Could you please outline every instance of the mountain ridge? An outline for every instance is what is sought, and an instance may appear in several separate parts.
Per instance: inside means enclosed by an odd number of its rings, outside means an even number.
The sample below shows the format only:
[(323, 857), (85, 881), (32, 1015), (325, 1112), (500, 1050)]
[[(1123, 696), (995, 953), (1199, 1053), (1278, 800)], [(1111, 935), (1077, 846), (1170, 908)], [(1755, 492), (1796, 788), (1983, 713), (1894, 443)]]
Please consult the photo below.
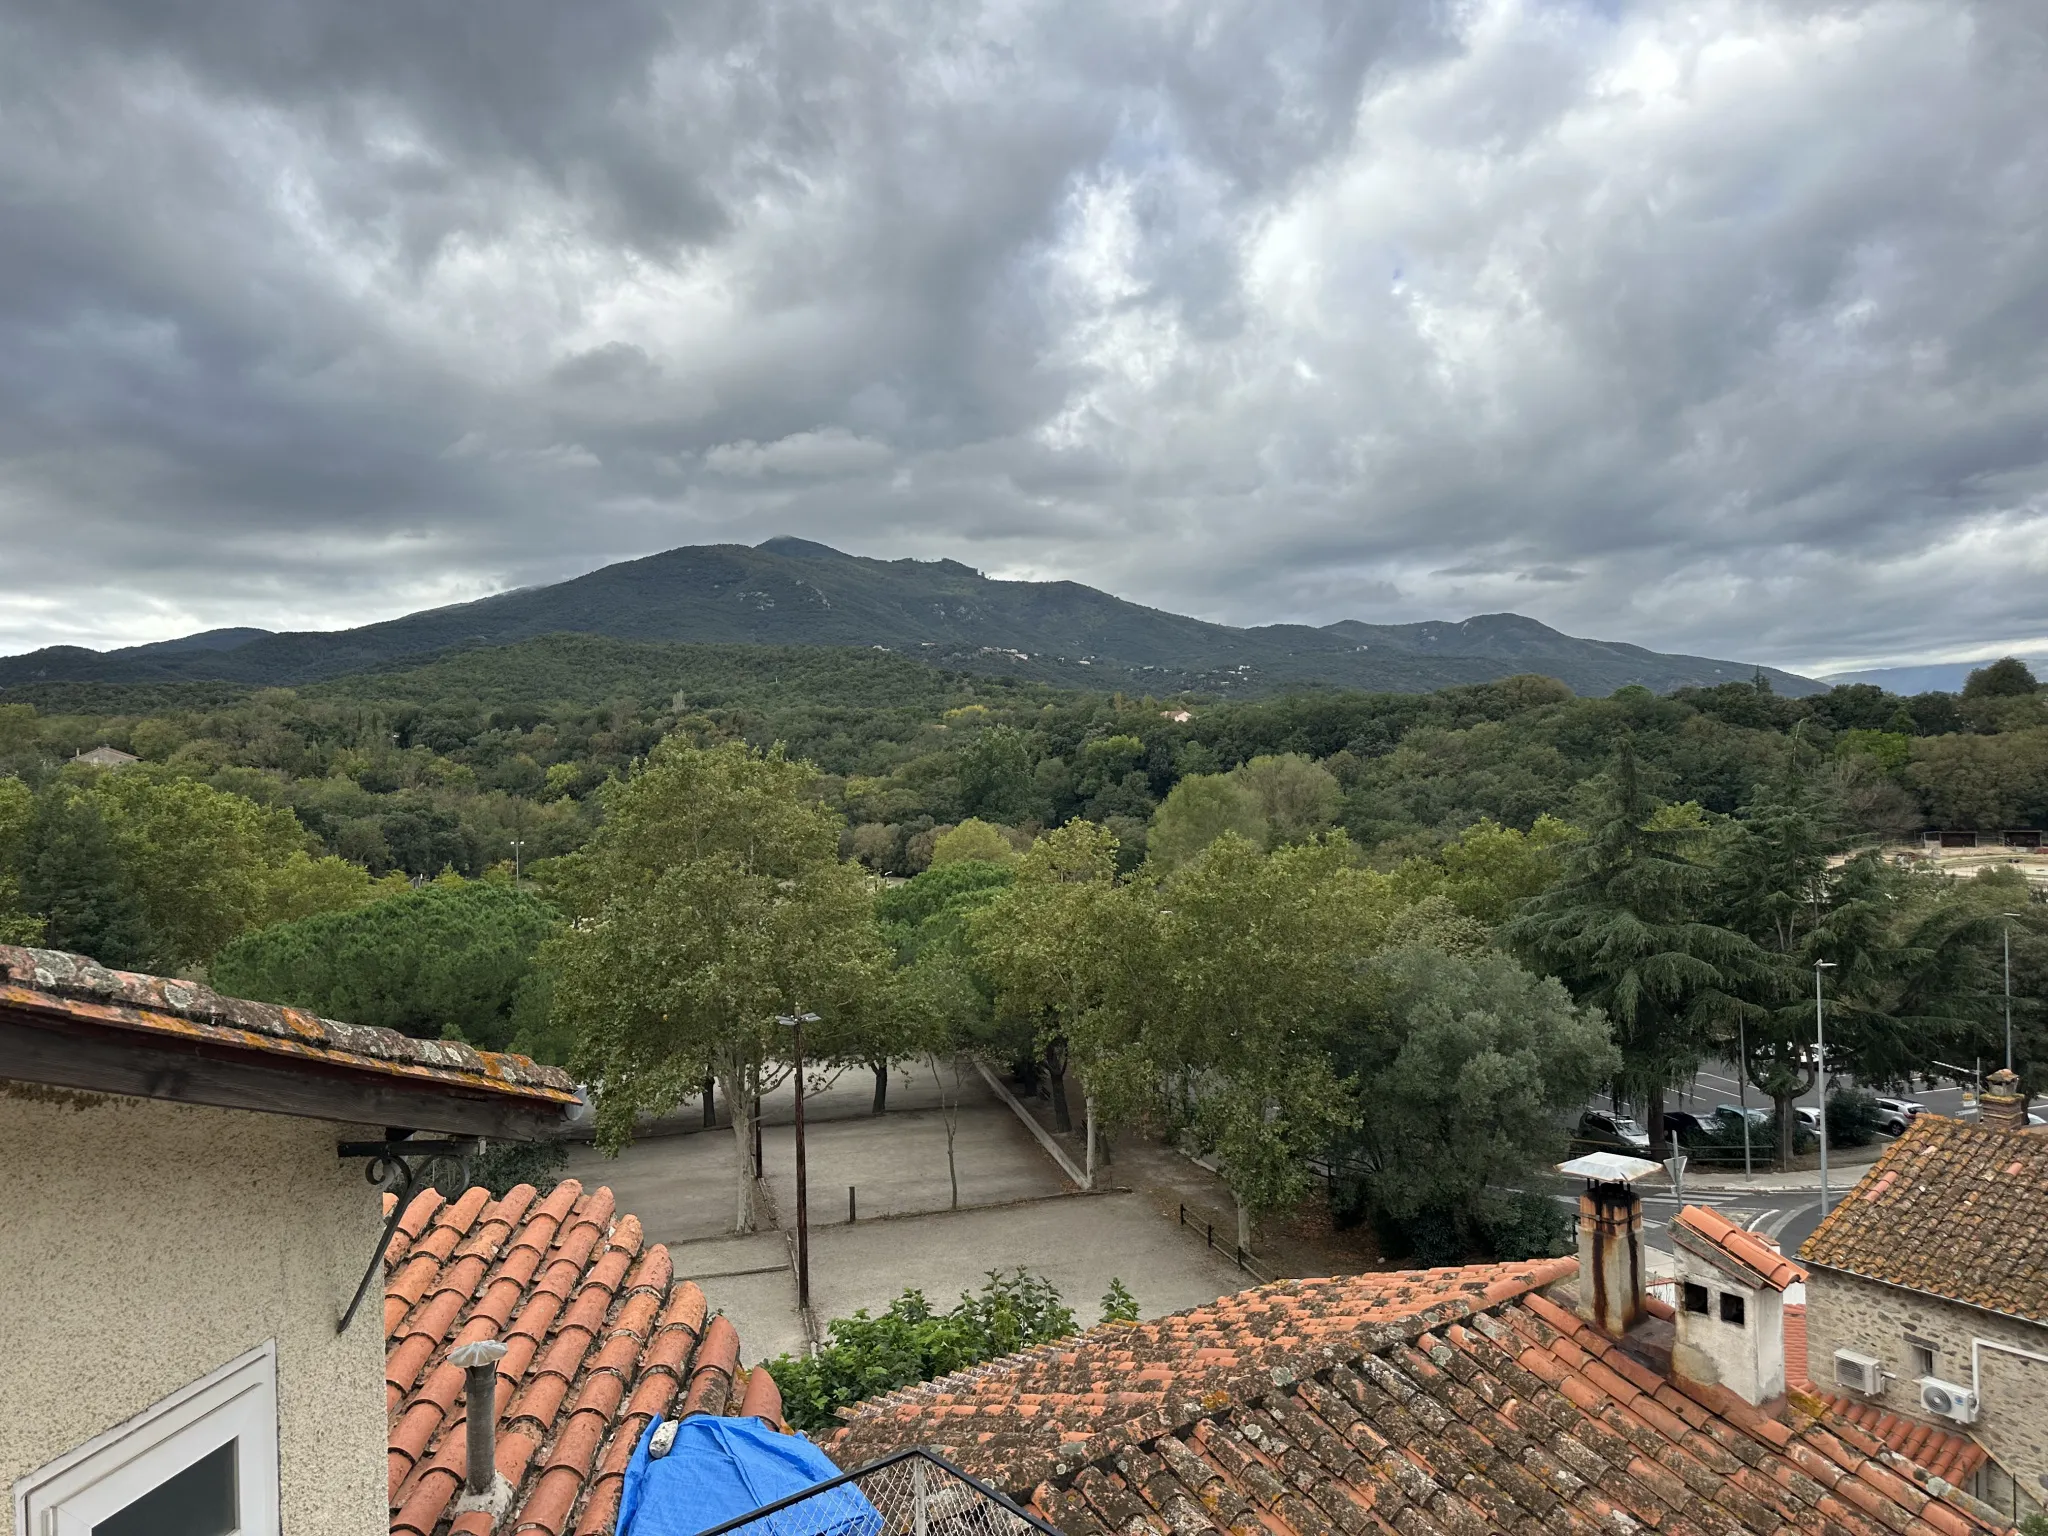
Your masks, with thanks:
[[(1064, 685), (1245, 694), (1312, 685), (1417, 692), (1526, 672), (1555, 676), (1579, 693), (1604, 694), (1634, 682), (1654, 690), (1748, 680), (1759, 670), (1752, 663), (1659, 653), (1625, 643), (1579, 639), (1512, 612), (1390, 626), (1345, 619), (1329, 625), (1225, 626), (1140, 605), (1071, 581), (1033, 582), (992, 579), (956, 561), (878, 560), (790, 536), (755, 545), (682, 546), (566, 579), (340, 631), (277, 632), (228, 629), (105, 653), (65, 645), (0, 659), (0, 689), (28, 683), (210, 680), (287, 687), (479, 646), (497, 646), (559, 633), (678, 643), (880, 647), (954, 670), (1016, 675)], [(1800, 695), (1823, 687), (1794, 673), (1762, 668), (1778, 690)]]

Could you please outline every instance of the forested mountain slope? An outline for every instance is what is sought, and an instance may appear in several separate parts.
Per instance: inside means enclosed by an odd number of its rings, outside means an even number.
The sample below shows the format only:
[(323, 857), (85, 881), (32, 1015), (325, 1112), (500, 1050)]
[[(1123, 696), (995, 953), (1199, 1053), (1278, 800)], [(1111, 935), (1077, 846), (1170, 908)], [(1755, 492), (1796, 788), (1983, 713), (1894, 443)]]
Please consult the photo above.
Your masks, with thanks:
[[(946, 668), (1060, 684), (1254, 696), (1312, 684), (1412, 693), (1532, 672), (1557, 678), (1582, 695), (1601, 696), (1633, 683), (1659, 691), (1749, 680), (1751, 663), (1661, 654), (1630, 645), (1573, 638), (1514, 613), (1401, 625), (1275, 625), (1241, 630), (1144, 607), (1073, 582), (996, 581), (953, 561), (880, 560), (851, 556), (805, 540), (783, 538), (757, 546), (690, 546), (603, 568), (580, 577), (344, 631), (284, 633), (232, 630), (106, 653), (61, 646), (0, 660), (0, 689), (64, 682), (138, 683), (193, 680), (296, 686), (464, 648), (501, 645), (551, 634), (586, 634), (641, 641), (788, 646), (876, 647)], [(1764, 669), (1778, 692), (1803, 696), (1819, 686), (1791, 674)]]

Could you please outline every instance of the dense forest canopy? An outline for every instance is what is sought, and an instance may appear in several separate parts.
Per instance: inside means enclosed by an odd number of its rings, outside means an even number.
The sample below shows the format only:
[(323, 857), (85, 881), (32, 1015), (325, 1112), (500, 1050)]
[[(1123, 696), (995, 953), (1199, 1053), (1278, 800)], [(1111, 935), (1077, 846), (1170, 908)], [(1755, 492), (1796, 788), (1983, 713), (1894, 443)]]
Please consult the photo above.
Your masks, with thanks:
[[(645, 644), (562, 635), (282, 691), (210, 684), (60, 685), (8, 690), (0, 716), (0, 920), (13, 932), (84, 944), (106, 929), (120, 958), (190, 969), (250, 927), (371, 899), (373, 881), (530, 869), (583, 846), (600, 820), (598, 789), (625, 776), (663, 737), (782, 746), (820, 769), (814, 792), (843, 818), (841, 854), (897, 878), (925, 869), (944, 830), (974, 817), (1026, 845), (1037, 831), (1083, 817), (1113, 831), (1124, 868), (1141, 863), (1154, 836), (1167, 864), (1229, 828), (1268, 848), (1341, 826), (1365, 861), (1385, 868), (1440, 848), (1482, 821), (1525, 832), (1545, 817), (1578, 824), (1619, 743), (1627, 741), (1647, 797), (1731, 817), (1796, 759), (1810, 767), (1824, 817), (1846, 846), (1898, 840), (1924, 826), (2004, 828), (2048, 824), (2048, 701), (2017, 662), (1985, 669), (1961, 695), (1894, 696), (1864, 684), (1792, 700), (1755, 681), (1657, 696), (1638, 686), (1587, 699), (1536, 675), (1417, 694), (1320, 691), (1249, 701), (1082, 692), (944, 671), (879, 650)], [(97, 899), (66, 886), (65, 860), (110, 871), (128, 868), (127, 894)], [(141, 759), (113, 773), (72, 764), (75, 754), (104, 744)], [(184, 912), (170, 887), (203, 874), (213, 904)], [(39, 927), (51, 901), (73, 915)]]
[[(1316, 691), (1252, 700), (1089, 692), (941, 670), (884, 651), (650, 644), (555, 636), (282, 691), (200, 683), (39, 685), (0, 703), (0, 941), (47, 943), (365, 1022), (529, 1051), (603, 1081), (607, 1136), (714, 1078), (740, 1132), (783, 1047), (773, 1015), (815, 1008), (819, 1058), (874, 1072), (880, 1110), (892, 1061), (976, 1051), (1044, 1081), (1064, 1129), (1071, 1072), (1111, 1125), (1143, 1122), (1208, 1146), (1225, 1165), (1246, 1247), (1258, 1216), (1296, 1200), (1317, 1157), (1351, 1169), (1352, 1204), (1424, 1253), (1539, 1251), (1556, 1240), (1550, 1206), (1502, 1194), (1551, 1155), (1567, 1111), (1602, 1084), (1640, 1105), (1662, 1144), (1661, 1094), (1738, 1043), (1783, 1157), (1794, 1152), (1792, 1102), (1815, 1086), (1809, 1023), (1815, 961), (1831, 965), (1830, 1071), (1881, 1084), (1998, 1051), (2004, 943), (2012, 939), (2015, 1060), (2030, 1090), (2048, 1075), (2048, 907), (2003, 853), (1965, 880), (1918, 858), (1921, 828), (2012, 830), (2048, 823), (2048, 698), (2017, 662), (1982, 669), (1962, 693), (1897, 697), (1865, 684), (1794, 699), (1753, 682), (1587, 698), (1533, 674), (1419, 694)], [(1508, 1128), (1472, 1156), (1471, 1115)], [(740, 1136), (735, 1229), (751, 1220)], [(100, 745), (134, 756), (111, 767), (76, 760)]]
[(664, 645), (561, 636), (454, 654), (419, 667), (361, 673), (299, 690), (239, 689), (220, 684), (48, 685), (0, 694), (0, 772), (37, 791), (61, 775), (76, 752), (106, 743), (143, 759), (130, 773), (154, 780), (189, 780), (292, 813), (311, 853), (338, 856), (379, 875), (481, 874), (496, 864), (553, 858), (583, 844), (595, 826), (594, 792), (673, 731), (697, 741), (778, 742), (822, 771), (819, 790), (846, 818), (846, 851), (882, 873), (908, 876), (928, 863), (935, 831), (972, 816), (1013, 828), (1047, 827), (1081, 815), (1115, 828), (1128, 861), (1142, 856), (1153, 813), (1183, 779), (1238, 771), (1258, 757), (1294, 756), (1319, 764), (1338, 790), (1330, 819), (1378, 859), (1430, 848), (1483, 818), (1526, 830), (1546, 811), (1570, 819), (1582, 786), (1602, 772), (1622, 736), (1631, 739), (1650, 794), (1730, 815), (1797, 750), (1824, 762), (1828, 802), (1853, 836), (1892, 840), (1923, 826), (2035, 826), (2048, 819), (2048, 705), (2030, 684), (1998, 673), (1973, 692), (1900, 698), (1864, 684), (1793, 700), (1746, 682), (1657, 696), (1637, 686), (1594, 700), (1532, 675), (1414, 695), (1321, 691), (1250, 701), (1083, 692), (938, 670), (884, 651)]

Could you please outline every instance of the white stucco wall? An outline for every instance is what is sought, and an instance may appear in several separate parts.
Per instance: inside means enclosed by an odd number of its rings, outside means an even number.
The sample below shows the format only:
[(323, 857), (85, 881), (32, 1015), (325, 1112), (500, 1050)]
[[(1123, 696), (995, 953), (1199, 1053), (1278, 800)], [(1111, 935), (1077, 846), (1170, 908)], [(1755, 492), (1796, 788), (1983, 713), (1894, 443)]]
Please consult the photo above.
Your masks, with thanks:
[(1, 1526), (12, 1532), (14, 1482), (269, 1339), (277, 1340), (282, 1530), (289, 1536), (382, 1536), (388, 1531), (381, 1291), (374, 1286), (346, 1336), (334, 1329), (381, 1231), (380, 1201), (357, 1163), (337, 1159), (337, 1141), (382, 1133), (298, 1118), (119, 1098), (53, 1103), (42, 1091), (0, 1084), (0, 1474)]
[[(1679, 1287), (1675, 1295), (1678, 1340), (1673, 1365), (1692, 1380), (1724, 1385), (1748, 1402), (1761, 1405), (1786, 1391), (1783, 1340), (1783, 1295), (1774, 1289), (1747, 1286), (1696, 1254), (1680, 1247), (1675, 1254)], [(1708, 1311), (1704, 1316), (1684, 1310), (1683, 1284), (1689, 1282), (1704, 1286), (1709, 1293)], [(1725, 1293), (1741, 1295), (1745, 1304), (1745, 1323), (1739, 1326), (1721, 1321), (1720, 1296)]]

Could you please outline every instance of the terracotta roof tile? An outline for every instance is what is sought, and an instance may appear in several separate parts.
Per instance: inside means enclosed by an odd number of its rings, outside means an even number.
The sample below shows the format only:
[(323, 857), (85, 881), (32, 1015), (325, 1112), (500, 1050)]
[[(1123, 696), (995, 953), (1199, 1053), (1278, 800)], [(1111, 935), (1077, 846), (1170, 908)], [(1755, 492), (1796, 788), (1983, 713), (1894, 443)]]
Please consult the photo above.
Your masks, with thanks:
[(464, 1373), (445, 1359), (455, 1343), (497, 1337), (509, 1345), (498, 1367), (496, 1468), (515, 1491), (510, 1510), (496, 1531), (592, 1536), (611, 1530), (627, 1460), (651, 1417), (671, 1411), (686, 1375), (694, 1394), (684, 1411), (741, 1412), (781, 1424), (780, 1395), (766, 1370), (740, 1371), (738, 1333), (723, 1315), (706, 1320), (705, 1296), (692, 1282), (677, 1282), (665, 1247), (646, 1247), (636, 1218), (616, 1217), (612, 1192), (565, 1181), (543, 1199), (523, 1185), (498, 1200), (476, 1187), (450, 1203), (430, 1190), (410, 1202), (386, 1251), (388, 1458), (392, 1536), (491, 1536), (483, 1516), (450, 1517), (466, 1473)]
[(1934, 1497), (1899, 1464), (1880, 1465), (1878, 1443), (1819, 1405), (1784, 1424), (1724, 1391), (1659, 1377), (1539, 1289), (1575, 1271), (1575, 1261), (1281, 1283), (1135, 1327), (1113, 1325), (869, 1402), (827, 1447), (847, 1466), (910, 1444), (930, 1445), (1037, 1507), (1071, 1536), (1224, 1533), (1234, 1536), (1479, 1536), (1490, 1532), (1747, 1536), (1793, 1531), (1838, 1536), (1982, 1536), (1979, 1510)]
[(1809, 1262), (2029, 1320), (2048, 1322), (2048, 1267), (2038, 1263), (2038, 1245), (2028, 1239), (2048, 1225), (2048, 1139), (2021, 1132), (1982, 1128), (1940, 1116), (1922, 1115), (1893, 1143), (1802, 1246), (1801, 1257)]
[(196, 982), (110, 969), (83, 955), (0, 944), (0, 1006), (54, 1022), (321, 1065), (511, 1097), (546, 1107), (566, 1107), (577, 1100), (568, 1073), (513, 1054), (481, 1052), (461, 1042), (420, 1039), (391, 1030), (324, 1019), (300, 1009), (223, 996)]
[(1907, 1459), (1927, 1473), (1959, 1484), (1989, 1459), (1983, 1447), (1968, 1436), (1910, 1420), (1901, 1419), (1873, 1403), (1841, 1395), (1815, 1394), (1836, 1416), (1865, 1430), (1878, 1442)]
[(1806, 1279), (1806, 1271), (1754, 1234), (1713, 1209), (1688, 1205), (1680, 1211), (1674, 1222), (1674, 1231), (1699, 1240), (1693, 1249), (1731, 1261), (1758, 1277), (1762, 1284), (1781, 1291)]

